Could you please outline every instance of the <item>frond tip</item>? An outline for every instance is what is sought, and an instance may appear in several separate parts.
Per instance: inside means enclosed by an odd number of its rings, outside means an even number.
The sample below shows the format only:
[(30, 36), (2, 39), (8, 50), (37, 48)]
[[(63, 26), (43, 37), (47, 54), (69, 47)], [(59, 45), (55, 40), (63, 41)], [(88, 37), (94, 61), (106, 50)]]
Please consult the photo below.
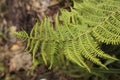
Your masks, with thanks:
[(20, 39), (24, 41), (28, 39), (29, 37), (26, 31), (22, 30), (24, 31), (17, 32), (13, 32), (13, 34), (14, 34)]

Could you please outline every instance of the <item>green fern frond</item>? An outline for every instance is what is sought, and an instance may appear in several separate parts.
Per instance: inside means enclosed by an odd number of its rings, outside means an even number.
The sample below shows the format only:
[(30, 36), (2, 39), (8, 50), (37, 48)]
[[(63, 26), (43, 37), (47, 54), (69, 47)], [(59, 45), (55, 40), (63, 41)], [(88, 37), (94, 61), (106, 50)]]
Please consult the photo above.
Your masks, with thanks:
[[(102, 43), (111, 44), (120, 44), (120, 6), (120, 1), (118, 0), (114, 1), (108, 0), (84, 0), (83, 2), (79, 3), (75, 1), (74, 2), (74, 7), (70, 9), (72, 10), (69, 12), (66, 10), (61, 9), (61, 14), (59, 17), (57, 13), (57, 15), (55, 19), (55, 25), (53, 26), (50, 21), (50, 19), (46, 17), (41, 23), (42, 24), (36, 23), (35, 25), (31, 31), (30, 36), (27, 35), (25, 31), (16, 33), (16, 35), (22, 39), (27, 40), (27, 49), (29, 49), (29, 51), (33, 53), (33, 61), (35, 57), (35, 53), (36, 53), (38, 48), (40, 48), (40, 52), (43, 59), (45, 63), (46, 64), (50, 65), (49, 69), (50, 68), (57, 62), (60, 60), (55, 57), (59, 57), (59, 54), (63, 55), (66, 59), (78, 65), (83, 68), (86, 68), (90, 73), (90, 68), (86, 63), (87, 60), (92, 62), (107, 69), (107, 67), (101, 62), (101, 58), (106, 59), (110, 59), (117, 60), (117, 59), (109, 55), (100, 49), (99, 43), (104, 42)], [(21, 35), (21, 34), (25, 34), (26, 35)]]
[(41, 50), (41, 54), (44, 61), (47, 66), (47, 57), (48, 57), (45, 51), (45, 41), (42, 42)]
[(24, 41), (28, 39), (29, 37), (27, 32), (23, 30), (24, 31), (17, 32), (13, 32), (18, 38)]
[(93, 36), (95, 36), (96, 39), (98, 39), (98, 41), (103, 42), (107, 44), (115, 44), (115, 45), (120, 43), (120, 30), (119, 32), (120, 26), (120, 1), (116, 1), (112, 0), (114, 1), (109, 0), (103, 1), (105, 0), (99, 0), (102, 2), (98, 2), (97, 0), (84, 0), (83, 4), (78, 4), (78, 2), (76, 6), (75, 4), (75, 8), (82, 14), (80, 16), (83, 22), (93, 27), (94, 27), (92, 32)]

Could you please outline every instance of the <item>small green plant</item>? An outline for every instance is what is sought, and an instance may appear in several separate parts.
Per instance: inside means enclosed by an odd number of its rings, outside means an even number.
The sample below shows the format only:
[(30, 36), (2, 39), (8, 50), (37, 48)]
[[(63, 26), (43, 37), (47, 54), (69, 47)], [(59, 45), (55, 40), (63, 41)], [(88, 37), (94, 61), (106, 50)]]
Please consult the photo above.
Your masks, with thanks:
[[(52, 68), (52, 66), (57, 66), (59, 62), (62, 65), (64, 61), (64, 65), (66, 65), (68, 60), (69, 61), (78, 65), (80, 66), (78, 67), (84, 68), (91, 72), (90, 66), (87, 65), (87, 61), (89, 61), (100, 66), (106, 68), (104, 69), (108, 69), (104, 64), (104, 62), (102, 62), (102, 58), (104, 60), (108, 60), (110, 59), (115, 60), (119, 60), (114, 57), (113, 57), (101, 50), (100, 45), (101, 44), (103, 43), (115, 45), (119, 45), (120, 43), (120, 1), (118, 0), (91, 0), (75, 1), (73, 0), (74, 6), (72, 7), (70, 12), (66, 10), (62, 9), (61, 11), (61, 15), (57, 15), (55, 21), (55, 25), (51, 24), (50, 19), (46, 17), (41, 23), (37, 22), (31, 31), (30, 35), (29, 33), (28, 35), (26, 31), (15, 32), (15, 33), (18, 37), (19, 38), (25, 41), (27, 41), (27, 47), (26, 49), (33, 53), (33, 63), (35, 60), (36, 54), (38, 49), (40, 49), (40, 53), (43, 60), (45, 64), (51, 66), (48, 68)], [(62, 21), (62, 23), (59, 22)]]

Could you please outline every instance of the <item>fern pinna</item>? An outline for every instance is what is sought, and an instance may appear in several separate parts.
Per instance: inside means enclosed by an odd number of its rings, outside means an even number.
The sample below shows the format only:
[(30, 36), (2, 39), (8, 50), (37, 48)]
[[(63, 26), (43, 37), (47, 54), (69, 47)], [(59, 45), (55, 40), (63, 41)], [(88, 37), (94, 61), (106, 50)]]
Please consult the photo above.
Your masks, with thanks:
[[(88, 70), (89, 71), (90, 71), (90, 67), (86, 64), (87, 59), (88, 60), (94, 63), (107, 69), (107, 68), (101, 61), (102, 58), (106, 59), (110, 59), (117, 60), (116, 58), (112, 57), (106, 53), (103, 52), (100, 48), (99, 44), (101, 43), (112, 44), (116, 45), (120, 44), (120, 1), (118, 0), (84, 0), (80, 2), (76, 0), (77, 1), (73, 1), (74, 5), (74, 6), (70, 8), (71, 10), (70, 12), (66, 10), (62, 9), (61, 11), (61, 15), (60, 16), (56, 16), (55, 22), (55, 26), (52, 25), (49, 18), (45, 18), (41, 23), (36, 23), (31, 32), (29, 36), (25, 31), (16, 32), (15, 34), (22, 39), (27, 40), (27, 49), (30, 49), (30, 53), (31, 51), (33, 54), (33, 61), (35, 57), (35, 53), (36, 53), (38, 48), (40, 48), (40, 52), (45, 64), (50, 64), (50, 68), (57, 62), (59, 62), (58, 56), (59, 58), (61, 54), (62, 55), (68, 60), (79, 65), (79, 66)], [(59, 22), (62, 21), (62, 23)]]

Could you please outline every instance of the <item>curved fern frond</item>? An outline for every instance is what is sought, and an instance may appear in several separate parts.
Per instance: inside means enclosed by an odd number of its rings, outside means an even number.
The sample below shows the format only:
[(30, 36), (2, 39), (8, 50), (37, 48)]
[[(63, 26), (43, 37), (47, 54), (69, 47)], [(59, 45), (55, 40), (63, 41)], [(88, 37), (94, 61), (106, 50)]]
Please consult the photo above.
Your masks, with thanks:
[[(81, 67), (87, 69), (90, 73), (90, 68), (86, 63), (87, 60), (92, 62), (107, 69), (107, 68), (101, 61), (102, 57), (104, 59), (110, 59), (117, 60), (117, 59), (105, 53), (100, 48), (99, 44), (102, 42), (108, 44), (120, 44), (120, 1), (118, 0), (111, 0), (113, 1), (107, 0), (85, 0), (81, 3), (74, 1), (74, 7), (70, 9), (72, 10), (69, 12), (66, 10), (61, 10), (61, 15), (59, 16), (57, 15), (55, 20), (55, 24), (54, 27), (51, 23), (49, 18), (44, 18), (40, 25), (38, 22), (31, 31), (30, 36), (24, 32), (25, 35), (21, 35), (22, 39), (24, 39), (28, 41), (27, 49), (33, 53), (33, 61), (38, 48), (40, 47), (40, 52), (43, 59), (46, 65), (47, 64), (51, 66), (48, 68), (51, 68), (55, 63), (60, 61), (55, 57), (59, 57), (58, 53), (59, 54), (63, 55), (66, 59), (74, 63), (75, 63)], [(20, 35), (19, 32), (15, 35)]]
[(107, 44), (115, 44), (115, 45), (120, 43), (120, 30), (119, 32), (120, 28), (120, 1), (116, 1), (112, 0), (114, 1), (106, 0), (107, 1), (101, 0), (100, 1), (94, 0), (83, 0), (85, 1), (81, 4), (78, 4), (78, 2), (76, 6), (75, 4), (75, 9), (76, 7), (77, 11), (78, 9), (81, 15), (80, 16), (83, 22), (87, 24), (92, 27), (94, 27), (92, 31), (92, 34), (98, 41), (103, 42)]

